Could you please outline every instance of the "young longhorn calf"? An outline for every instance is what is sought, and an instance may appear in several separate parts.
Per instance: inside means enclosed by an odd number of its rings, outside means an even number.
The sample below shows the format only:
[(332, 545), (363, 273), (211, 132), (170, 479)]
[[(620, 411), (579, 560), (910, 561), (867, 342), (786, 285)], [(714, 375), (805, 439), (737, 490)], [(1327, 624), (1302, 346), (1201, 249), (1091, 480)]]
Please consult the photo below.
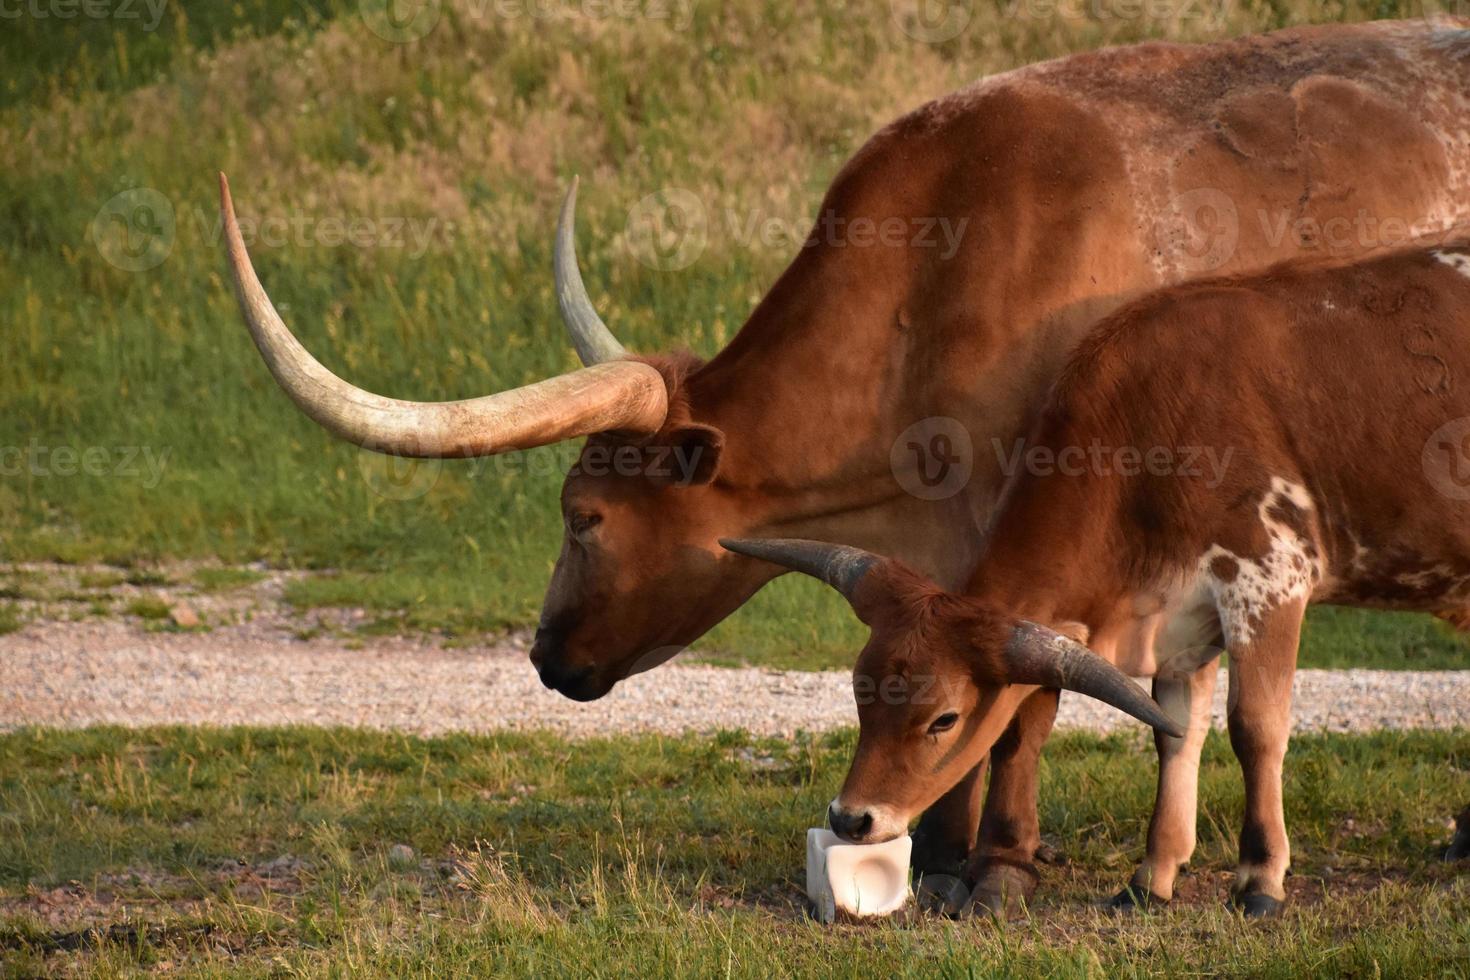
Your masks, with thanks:
[[(854, 670), (861, 731), (850, 772), (829, 813), (834, 831), (851, 840), (875, 841), (893, 838), (982, 759), (1025, 697), (1041, 686), (1071, 689), (1102, 698), (1155, 726), (1161, 772), (1145, 860), (1114, 904), (1167, 901), (1195, 843), (1197, 772), (1221, 649), (1230, 652), (1229, 736), (1244, 773), (1246, 800), (1234, 899), (1254, 916), (1279, 910), (1289, 857), (1281, 787), (1293, 673), (1303, 612), (1310, 602), (1425, 611), (1461, 621), (1470, 613), (1470, 254), (1454, 249), (1398, 253), (1346, 267), (1280, 268), (1256, 277), (1177, 286), (1132, 305), (1105, 320), (1079, 345), (1017, 462), (966, 596), (947, 594), (904, 566), (857, 550), (810, 542), (731, 541), (726, 548), (820, 577), (843, 592), (873, 633)], [(1470, 852), (1470, 813), (1466, 810), (1451, 854)], [(1122, 675), (1152, 677), (1157, 705)]]

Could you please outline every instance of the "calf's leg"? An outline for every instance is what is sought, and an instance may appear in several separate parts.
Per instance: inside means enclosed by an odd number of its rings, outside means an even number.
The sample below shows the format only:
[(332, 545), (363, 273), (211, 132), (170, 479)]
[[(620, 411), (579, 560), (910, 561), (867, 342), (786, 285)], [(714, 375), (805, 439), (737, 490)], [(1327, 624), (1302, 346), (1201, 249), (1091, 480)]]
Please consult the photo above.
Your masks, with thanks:
[(984, 789), (987, 763), (983, 761), (922, 815), (913, 835), (912, 867), (918, 873), (928, 876), (940, 875), (959, 876), (976, 841)]
[(1232, 898), (1248, 917), (1259, 917), (1278, 913), (1285, 899), (1284, 880), (1290, 857), (1282, 801), (1282, 767), (1289, 737), (1291, 692), (1304, 603), (1295, 599), (1285, 605), (1262, 612), (1247, 628), (1248, 640), (1230, 643), (1228, 726), (1231, 744), (1241, 765), (1245, 784), (1245, 810), (1240, 842), (1240, 859)]
[(1165, 904), (1172, 899), (1176, 876), (1192, 855), (1196, 841), (1198, 773), (1201, 751), (1210, 727), (1213, 698), (1218, 672), (1218, 660), (1212, 659), (1192, 673), (1156, 677), (1152, 686), (1155, 699), (1174, 719), (1189, 717), (1184, 738), (1176, 738), (1156, 731), (1154, 737), (1159, 760), (1158, 789), (1148, 835), (1146, 855), (1127, 886), (1112, 899), (1110, 905), (1117, 910)]
[(1015, 911), (1029, 900), (1040, 878), (1033, 860), (1041, 843), (1037, 802), (1039, 754), (1054, 725), (1060, 692), (1054, 689), (1040, 689), (1023, 702), (1010, 726), (991, 750), (991, 780), (980, 822), (979, 839), (966, 871), (966, 879), (975, 882), (970, 901), (970, 910), (986, 914)]

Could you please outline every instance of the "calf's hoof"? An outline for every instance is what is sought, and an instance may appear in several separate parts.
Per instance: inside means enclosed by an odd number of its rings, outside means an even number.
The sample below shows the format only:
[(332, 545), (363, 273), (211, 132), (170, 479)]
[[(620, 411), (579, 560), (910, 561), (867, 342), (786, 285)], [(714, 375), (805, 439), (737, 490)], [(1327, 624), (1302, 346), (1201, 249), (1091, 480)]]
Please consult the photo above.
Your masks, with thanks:
[(941, 915), (952, 918), (957, 917), (965, 910), (971, 891), (960, 878), (952, 875), (936, 874), (923, 874), (915, 891), (916, 902), (919, 908), (928, 913)]
[(1137, 911), (1149, 911), (1164, 908), (1169, 904), (1169, 900), (1161, 897), (1144, 888), (1129, 884), (1111, 898), (1107, 904), (1108, 909), (1117, 913)]
[(1264, 893), (1251, 893), (1234, 896), (1232, 902), (1244, 917), (1250, 919), (1260, 919), (1276, 917), (1281, 913), (1284, 907), (1284, 902)]
[(1039, 881), (1039, 875), (1034, 866), (991, 861), (982, 865), (966, 909), (970, 915), (1009, 917), (1023, 913)]

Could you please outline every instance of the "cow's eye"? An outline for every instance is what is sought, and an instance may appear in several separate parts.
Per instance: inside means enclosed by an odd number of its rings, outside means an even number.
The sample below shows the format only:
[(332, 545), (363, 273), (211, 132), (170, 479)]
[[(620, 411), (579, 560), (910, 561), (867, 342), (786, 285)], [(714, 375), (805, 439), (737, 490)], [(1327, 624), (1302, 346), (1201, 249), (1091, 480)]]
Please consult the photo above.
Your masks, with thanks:
[(571, 534), (576, 537), (581, 537), (602, 522), (602, 515), (592, 512), (579, 512), (571, 515), (568, 520), (568, 527)]
[(957, 712), (950, 711), (943, 714), (936, 718), (929, 726), (927, 732), (930, 735), (935, 735), (949, 730), (957, 723), (959, 716)]

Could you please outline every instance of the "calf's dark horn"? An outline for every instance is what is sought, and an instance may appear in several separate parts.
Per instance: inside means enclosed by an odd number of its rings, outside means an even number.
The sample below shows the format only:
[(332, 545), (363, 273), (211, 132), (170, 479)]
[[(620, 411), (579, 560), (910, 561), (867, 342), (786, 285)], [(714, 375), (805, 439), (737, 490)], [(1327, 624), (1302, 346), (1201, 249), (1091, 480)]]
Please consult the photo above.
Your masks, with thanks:
[(1162, 708), (1133, 681), (1115, 667), (1083, 645), (1046, 627), (1023, 620), (1014, 630), (1005, 651), (1007, 678), (1011, 683), (1033, 684), (1077, 692), (1104, 702), (1173, 737), (1183, 737), (1184, 730), (1164, 712)]

